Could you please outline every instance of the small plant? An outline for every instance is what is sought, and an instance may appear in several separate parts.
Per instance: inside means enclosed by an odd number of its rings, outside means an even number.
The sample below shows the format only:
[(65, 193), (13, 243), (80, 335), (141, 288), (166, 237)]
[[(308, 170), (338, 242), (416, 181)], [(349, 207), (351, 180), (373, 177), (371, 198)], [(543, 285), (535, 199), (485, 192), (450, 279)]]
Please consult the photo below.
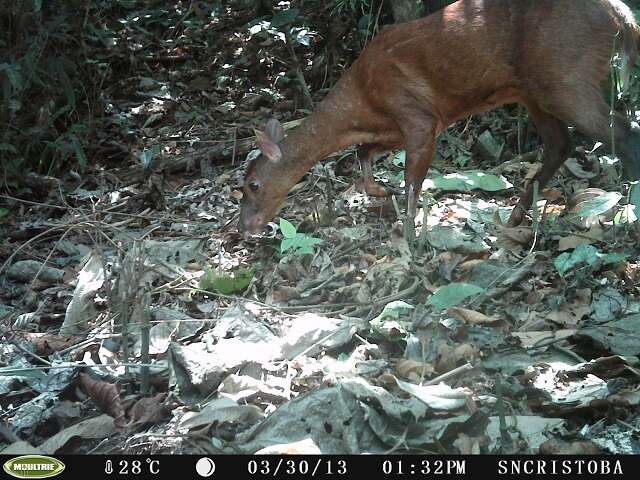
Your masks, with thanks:
[(234, 272), (230, 272), (213, 269), (206, 269), (204, 275), (199, 279), (198, 286), (199, 289), (209, 291), (216, 291), (226, 295), (230, 295), (245, 290), (249, 285), (254, 276), (253, 270), (241, 269)]
[(299, 254), (301, 255), (314, 253), (314, 246), (322, 242), (322, 240), (302, 233), (297, 232), (296, 227), (288, 221), (284, 219), (280, 219), (279, 227), (284, 237), (280, 245), (280, 252), (283, 254), (290, 250), (294, 254)]

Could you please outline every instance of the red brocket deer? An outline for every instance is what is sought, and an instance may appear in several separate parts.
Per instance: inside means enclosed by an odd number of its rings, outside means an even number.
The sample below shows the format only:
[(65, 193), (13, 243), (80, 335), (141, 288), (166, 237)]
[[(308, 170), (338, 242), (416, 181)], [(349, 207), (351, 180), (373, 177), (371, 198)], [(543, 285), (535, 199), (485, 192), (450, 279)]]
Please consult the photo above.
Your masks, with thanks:
[(568, 123), (595, 140), (610, 144), (613, 130), (615, 147), (628, 177), (640, 180), (640, 135), (623, 115), (612, 115), (603, 91), (611, 72), (612, 53), (617, 52), (624, 63), (623, 75), (627, 77), (637, 58), (640, 31), (628, 7), (621, 0), (460, 0), (440, 11), (415, 21), (386, 28), (365, 48), (359, 58), (309, 117), (286, 137), (279, 121), (270, 120), (265, 131), (256, 132), (261, 155), (250, 164), (246, 173), (239, 227), (243, 233), (257, 233), (274, 217), (290, 190), (314, 164), (334, 153), (353, 145), (360, 145), (360, 156), (364, 159), (365, 189), (369, 194), (384, 195), (384, 189), (374, 183), (371, 174), (371, 160), (375, 155), (398, 148), (406, 149), (405, 184), (407, 199), (406, 226), (413, 227), (421, 186), (432, 161), (437, 135), (455, 121), (506, 104), (519, 102), (527, 108), (545, 147), (545, 159), (542, 167), (512, 213), (509, 224), (518, 226), (532, 202), (534, 182), (542, 188), (563, 163), (570, 151)]

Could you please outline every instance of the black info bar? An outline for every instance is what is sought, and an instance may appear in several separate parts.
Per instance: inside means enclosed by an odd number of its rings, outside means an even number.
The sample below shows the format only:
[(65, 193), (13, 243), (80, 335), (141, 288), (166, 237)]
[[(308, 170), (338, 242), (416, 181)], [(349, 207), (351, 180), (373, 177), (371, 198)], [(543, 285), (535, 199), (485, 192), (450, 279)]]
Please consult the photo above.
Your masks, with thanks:
[(0, 462), (3, 467), (0, 471), (0, 478), (79, 478), (91, 480), (125, 478), (149, 478), (178, 480), (194, 478), (204, 478), (232, 480), (249, 479), (336, 478), (344, 479), (415, 478), (450, 477), (477, 479), (489, 479), (529, 477), (568, 478), (637, 478), (640, 471), (640, 456), (445, 456), (423, 455), (343, 455), (263, 456), (225, 455), (191, 456), (186, 455), (126, 456), (83, 455), (55, 456), (26, 455), (22, 456), (0, 456)]

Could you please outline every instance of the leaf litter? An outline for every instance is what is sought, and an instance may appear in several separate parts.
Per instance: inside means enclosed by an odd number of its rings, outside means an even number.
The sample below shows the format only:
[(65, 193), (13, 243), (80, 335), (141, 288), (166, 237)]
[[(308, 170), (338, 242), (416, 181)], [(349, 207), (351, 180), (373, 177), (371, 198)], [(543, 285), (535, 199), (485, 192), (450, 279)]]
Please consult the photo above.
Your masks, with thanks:
[[(561, 175), (539, 194), (534, 221), (515, 228), (505, 227), (514, 191), (540, 169), (535, 139), (524, 146), (533, 154), (518, 155), (517, 129), (508, 109), (493, 112), (446, 131), (420, 209), (418, 243), (411, 248), (400, 235), (394, 203), (355, 194), (355, 179), (342, 175), (336, 158), (310, 174), (295, 188), (295, 201), (288, 201), (268, 236), (244, 240), (235, 231), (243, 172), (255, 146), (252, 131), (276, 113), (292, 129), (307, 113), (290, 101), (295, 91), (254, 73), (261, 61), (288, 55), (275, 26), (245, 27), (255, 13), (248, 7), (210, 16), (221, 41), (237, 47), (216, 49), (186, 25), (181, 26), (196, 58), (211, 58), (212, 76), (194, 68), (194, 57), (180, 55), (141, 74), (133, 70), (108, 92), (114, 142), (128, 145), (126, 128), (139, 134), (131, 159), (84, 175), (82, 183), (57, 191), (26, 189), (2, 200), (0, 224), (0, 453), (372, 453), (376, 452), (523, 453), (585, 451), (587, 447), (610, 453), (640, 453), (632, 433), (638, 429), (639, 336), (640, 302), (636, 187), (626, 200), (616, 176), (593, 174), (610, 160), (577, 147)], [(401, 153), (383, 159), (375, 168), (390, 186), (401, 190)], [(299, 47), (313, 64), (314, 32)], [(314, 88), (322, 84), (321, 65), (306, 72)], [(275, 24), (295, 23), (297, 16), (282, 12)], [(133, 27), (129, 33), (145, 44), (146, 29)], [(158, 14), (150, 11), (139, 21), (154, 22)], [(310, 19), (319, 30), (325, 22), (321, 17)]]

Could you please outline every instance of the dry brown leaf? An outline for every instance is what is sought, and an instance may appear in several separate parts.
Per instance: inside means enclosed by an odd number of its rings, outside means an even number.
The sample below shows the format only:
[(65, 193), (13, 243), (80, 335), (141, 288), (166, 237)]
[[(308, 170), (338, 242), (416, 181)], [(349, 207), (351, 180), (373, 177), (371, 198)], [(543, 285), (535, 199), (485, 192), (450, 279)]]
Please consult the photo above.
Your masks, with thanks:
[(479, 352), (476, 346), (466, 343), (453, 348), (447, 345), (441, 345), (438, 350), (438, 359), (436, 363), (436, 371), (441, 374), (445, 373), (454, 369), (461, 364), (466, 362), (473, 363), (473, 359), (477, 357)]
[(574, 326), (581, 322), (581, 320), (589, 314), (592, 306), (578, 303), (564, 304), (560, 309), (549, 313), (546, 318), (558, 324), (564, 326)]
[(114, 420), (111, 416), (104, 414), (97, 417), (88, 419), (80, 422), (62, 430), (42, 443), (37, 447), (46, 455), (53, 455), (61, 449), (72, 439), (78, 437), (84, 439), (100, 439), (107, 438), (114, 435), (115, 431)]
[(527, 184), (534, 178), (541, 169), (542, 167), (542, 163), (536, 162), (534, 163), (530, 163), (524, 178), (524, 183)]
[(119, 429), (124, 429), (126, 425), (125, 413), (119, 393), (116, 385), (101, 381), (97, 381), (86, 374), (80, 373), (80, 382), (85, 391), (100, 410), (113, 417), (115, 426)]
[(573, 336), (577, 331), (577, 329), (561, 329), (563, 330), (551, 331), (539, 331), (517, 332), (512, 333), (513, 336), (519, 338), (523, 347), (534, 347), (541, 344), (545, 344)]
[(584, 288), (582, 289), (577, 289), (575, 293), (576, 297), (576, 302), (581, 304), (590, 305), (591, 305), (592, 299), (592, 290), (589, 288)]
[(575, 249), (578, 245), (587, 245), (595, 243), (602, 240), (604, 236), (603, 228), (599, 225), (594, 225), (587, 231), (579, 235), (570, 235), (559, 240), (558, 246), (558, 250), (562, 252), (563, 251)]
[(486, 261), (483, 259), (473, 259), (464, 262), (458, 265), (458, 270), (462, 273), (468, 272), (478, 265), (483, 263)]
[(400, 360), (396, 366), (396, 371), (400, 377), (412, 380), (418, 380), (432, 376), (435, 371), (434, 365), (412, 360)]
[(544, 189), (540, 194), (540, 197), (545, 200), (549, 202), (554, 202), (563, 197), (563, 193), (562, 190), (555, 188), (546, 188), (548, 189)]
[(25, 339), (33, 344), (36, 350), (36, 353), (41, 356), (46, 356), (58, 351), (60, 351), (70, 347), (83, 339), (83, 337), (77, 336), (66, 336), (52, 335), (44, 333), (26, 333)]
[(534, 236), (534, 232), (530, 227), (522, 226), (510, 228), (496, 224), (497, 230), (497, 238), (496, 245), (499, 247), (514, 253), (520, 253), (523, 249), (529, 247)]
[(567, 442), (563, 440), (555, 438), (553, 438), (546, 441), (540, 445), (538, 454), (543, 455), (597, 455), (601, 454), (601, 450), (595, 443), (588, 441), (583, 441)]
[(460, 454), (465, 455), (477, 455), (481, 453), (480, 442), (477, 437), (471, 437), (462, 432), (461, 431), (456, 439), (453, 444), (458, 450)]
[(377, 257), (374, 255), (367, 253), (363, 253), (365, 254), (362, 254), (361, 260), (365, 262), (369, 266), (374, 264), (377, 260)]
[(295, 288), (287, 286), (280, 286), (275, 288), (271, 293), (271, 301), (279, 303), (286, 303), (291, 300), (300, 298), (300, 293)]
[(455, 307), (448, 309), (447, 313), (457, 319), (464, 322), (477, 325), (482, 325), (491, 324), (497, 321), (495, 318), (489, 317), (483, 313), (472, 310), (459, 307)]
[(170, 410), (164, 402), (167, 393), (159, 393), (153, 397), (143, 398), (134, 403), (128, 411), (128, 416), (130, 419), (129, 425), (135, 425), (158, 424), (165, 420), (169, 416)]

